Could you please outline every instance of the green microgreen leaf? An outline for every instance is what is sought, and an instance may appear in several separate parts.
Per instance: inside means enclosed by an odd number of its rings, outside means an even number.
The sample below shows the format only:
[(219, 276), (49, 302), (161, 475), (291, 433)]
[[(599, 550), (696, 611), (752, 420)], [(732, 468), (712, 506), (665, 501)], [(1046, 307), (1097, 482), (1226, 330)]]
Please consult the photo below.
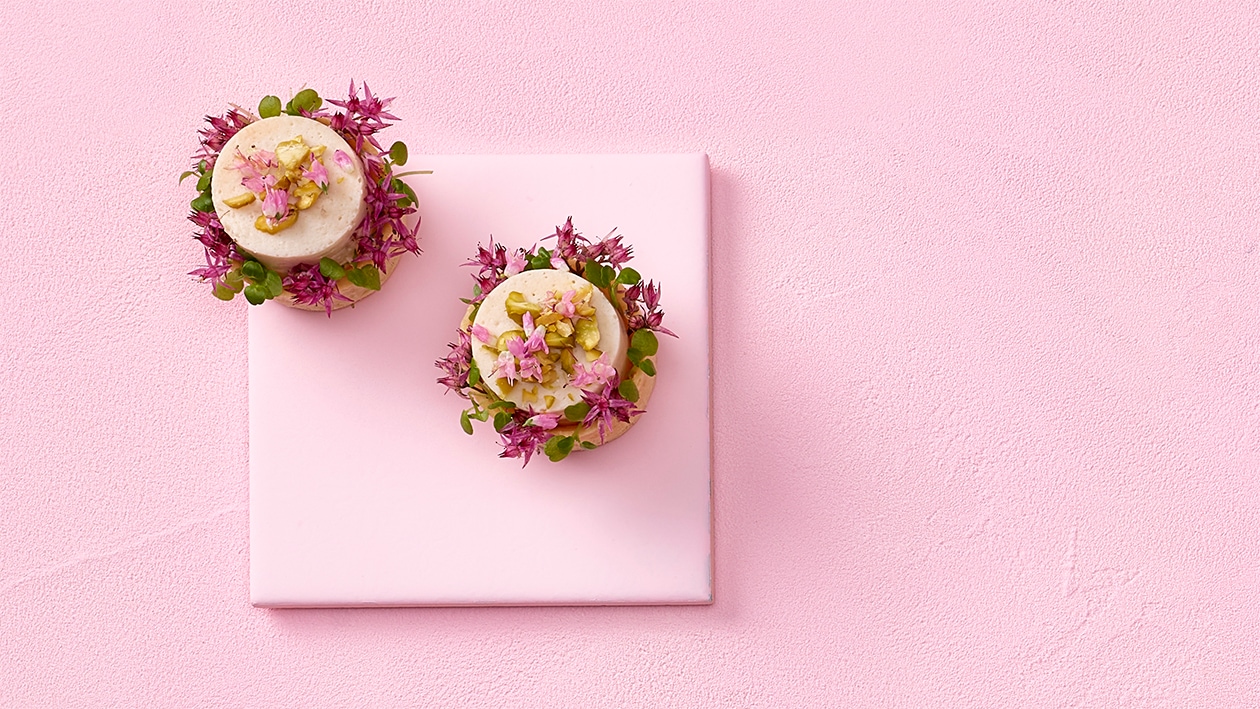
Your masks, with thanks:
[(282, 113), (282, 105), (280, 99), (276, 96), (272, 95), (268, 95), (261, 100), (258, 107), (259, 115), (262, 118), (266, 118), (278, 116)]
[(584, 277), (593, 284), (601, 288), (607, 288), (610, 284), (610, 280), (605, 271), (605, 267), (593, 260), (587, 262), (584, 271)]
[(225, 301), (231, 301), (236, 294), (236, 292), (224, 284), (220, 283), (215, 285), (213, 292), (214, 296), (219, 299)]
[(505, 412), (499, 412), (495, 414), (493, 424), (496, 431), (501, 432), (506, 425), (512, 421), (512, 416)]
[(372, 264), (366, 264), (357, 268), (353, 268), (346, 271), (346, 277), (355, 285), (372, 290), (380, 290), (381, 286), (379, 270)]
[(492, 409), (497, 408), (502, 408), (508, 410), (515, 410), (516, 406), (511, 400), (501, 399), (488, 404), (488, 408)]
[(320, 273), (327, 278), (333, 280), (339, 280), (345, 277), (346, 273), (345, 269), (333, 259), (325, 257), (320, 259), (319, 264)]
[(480, 410), (475, 414), (469, 417), (474, 418), (480, 421), (484, 422), (488, 419), (490, 411), (486, 410)]
[(393, 164), (401, 166), (406, 164), (408, 157), (408, 150), (406, 145), (401, 141), (396, 141), (391, 146), (389, 150), (390, 158)]
[(180, 176), (178, 182), (182, 184), (185, 179), (198, 173), (195, 171), (184, 171)]
[(588, 441), (582, 441), (580, 446), (584, 449), (589, 450), (593, 450), (599, 447), (595, 443)]
[(625, 285), (632, 285), (639, 282), (641, 278), (640, 274), (635, 269), (627, 267), (620, 272), (616, 278), (616, 282)]
[(205, 193), (210, 189), (213, 173), (211, 172), (207, 172), (201, 175), (196, 185), (197, 191)]
[(269, 298), (274, 298), (280, 296), (283, 291), (283, 286), (282, 279), (278, 273), (268, 270), (264, 282), (262, 284), (266, 290)]
[(404, 182), (396, 178), (391, 181), (391, 190), (396, 193), (400, 193), (406, 195), (406, 197), (397, 201), (398, 205), (405, 207), (414, 204), (418, 204), (418, 199), (413, 189)]
[(309, 88), (301, 90), (290, 100), (288, 107), (288, 112), (292, 115), (298, 115), (303, 110), (310, 112), (318, 110), (322, 104), (322, 100), (315, 90)]
[(471, 435), (473, 434), (473, 427), (467, 410), (463, 410), (460, 415), (460, 423), (461, 427), (466, 434)]
[(245, 261), (241, 268), (242, 275), (253, 283), (263, 281), (266, 277), (267, 269), (258, 261)]
[(591, 407), (585, 402), (580, 402), (565, 408), (564, 413), (565, 419), (571, 422), (581, 422), (589, 411)]
[(636, 366), (649, 376), (655, 377), (656, 371), (653, 361), (647, 359), (643, 359), (635, 364)]
[(564, 436), (552, 436), (547, 442), (544, 447), (544, 452), (552, 462), (557, 462), (567, 457), (572, 450), (575, 442), (574, 437)]
[(528, 261), (526, 270), (534, 270), (551, 268), (551, 252), (544, 247), (538, 249), (533, 255), (528, 257)]
[(652, 331), (646, 329), (642, 329), (634, 332), (631, 339), (631, 347), (639, 351), (645, 356), (649, 357), (655, 355), (658, 350), (658, 340)]
[(203, 193), (192, 200), (190, 204), (193, 210), (200, 212), (214, 212), (214, 207), (213, 200), (209, 194)]
[(631, 379), (625, 379), (618, 386), (618, 392), (623, 398), (631, 402), (637, 402), (639, 395), (637, 387)]
[(206, 160), (201, 160), (198, 164), (198, 172), (203, 173), (206, 171), (208, 166)]
[(627, 358), (637, 367), (644, 358), (644, 354), (636, 348), (630, 347), (627, 352)]
[(470, 367), (467, 380), (469, 386), (477, 386), (481, 379), (479, 368), (475, 360), (470, 361)]
[(263, 286), (256, 284), (250, 284), (244, 288), (244, 294), (248, 302), (252, 305), (259, 305), (267, 300), (267, 291)]
[(235, 293), (239, 293), (242, 289), (244, 285), (244, 280), (241, 272), (239, 268), (230, 270), (225, 276), (225, 285)]

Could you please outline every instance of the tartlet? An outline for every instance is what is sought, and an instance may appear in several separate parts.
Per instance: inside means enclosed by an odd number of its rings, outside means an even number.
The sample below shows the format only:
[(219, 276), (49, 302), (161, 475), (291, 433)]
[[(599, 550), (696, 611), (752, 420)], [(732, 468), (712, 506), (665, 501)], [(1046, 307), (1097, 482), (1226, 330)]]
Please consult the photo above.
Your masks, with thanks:
[(275, 95), (261, 99), (257, 113), (235, 106), (222, 116), (208, 116), (193, 167), (180, 178), (197, 177), (198, 196), (192, 200), (190, 220), (198, 227), (195, 238), (204, 246), (206, 265), (189, 273), (210, 284), (215, 297), (230, 301), (240, 292), (254, 306), (273, 299), (294, 308), (330, 312), (353, 304), (381, 288), (404, 253), (418, 254), (416, 195), (394, 170), (407, 162), (407, 146), (397, 141), (384, 151), (376, 134), (398, 119), (386, 110), (392, 99), (379, 99), (364, 85), (362, 98), (352, 81), (347, 101), (328, 100), (340, 110), (329, 110), (314, 89), (304, 89), (283, 105)]
[(509, 255), (506, 247), (491, 240), (467, 265), (479, 267), (472, 297), (462, 300), (469, 305), (448, 355), (435, 363), (446, 375), (437, 380), (471, 404), (459, 414), (463, 431), (473, 434), (473, 420), (491, 421), (503, 447), (500, 457), (529, 459), (540, 452), (557, 462), (577, 449), (593, 450), (625, 434), (645, 412), (656, 382), (657, 332), (674, 335), (661, 325), (660, 287), (625, 265), (632, 257), (632, 249), (614, 234), (592, 243), (573, 229), (571, 218), (556, 230), (554, 248), (517, 249)]

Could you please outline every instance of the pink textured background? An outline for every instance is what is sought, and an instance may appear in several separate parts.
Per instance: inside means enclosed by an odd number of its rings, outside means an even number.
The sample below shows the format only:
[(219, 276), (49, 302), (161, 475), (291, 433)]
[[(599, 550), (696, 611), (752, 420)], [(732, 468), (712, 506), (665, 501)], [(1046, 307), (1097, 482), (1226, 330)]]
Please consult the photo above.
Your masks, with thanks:
[[(231, 0), (178, 8), (153, 2), (0, 5), (0, 277), (5, 305), (0, 322), (0, 705), (279, 705), (818, 706), (1260, 706), (1260, 439), (1258, 149), (1260, 21), (1251, 3), (1147, 2), (772, 3), (296, 4)], [(713, 160), (717, 604), (702, 608), (262, 611), (247, 604), (245, 306), (220, 304), (182, 275), (200, 259), (182, 216), (192, 188), (173, 189), (202, 113), (303, 84), (338, 93), (353, 75), (398, 100), (413, 153), (707, 151)]]

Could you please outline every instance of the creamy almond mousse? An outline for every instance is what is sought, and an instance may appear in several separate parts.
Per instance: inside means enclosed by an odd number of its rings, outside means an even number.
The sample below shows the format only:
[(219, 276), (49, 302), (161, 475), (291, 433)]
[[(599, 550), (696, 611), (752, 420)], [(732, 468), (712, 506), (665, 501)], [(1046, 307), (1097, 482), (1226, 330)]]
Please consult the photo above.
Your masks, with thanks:
[(273, 271), (284, 274), (299, 263), (317, 264), (323, 257), (339, 262), (347, 262), (355, 254), (354, 232), (366, 213), (366, 184), (362, 164), (350, 145), (335, 131), (323, 123), (302, 116), (282, 115), (258, 120), (240, 129), (224, 146), (214, 166), (211, 187), (214, 208), (225, 231), (243, 249)]
[(472, 356), (487, 383), (513, 404), (540, 413), (555, 413), (582, 401), (582, 390), (601, 389), (607, 381), (626, 371), (628, 343), (625, 324), (604, 293), (582, 278), (570, 272), (550, 269), (524, 271), (503, 281), (483, 299), (472, 323)]

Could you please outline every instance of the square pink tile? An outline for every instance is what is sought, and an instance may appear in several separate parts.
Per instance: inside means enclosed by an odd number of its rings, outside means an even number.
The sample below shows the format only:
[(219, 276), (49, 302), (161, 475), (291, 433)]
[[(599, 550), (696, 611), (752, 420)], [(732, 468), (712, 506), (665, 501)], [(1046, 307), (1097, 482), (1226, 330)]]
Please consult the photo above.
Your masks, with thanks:
[[(249, 311), (251, 597), (254, 605), (275, 607), (550, 604), (683, 604), (712, 602), (708, 258), (709, 172), (705, 154), (674, 155), (414, 156), (407, 169), (432, 169), (435, 174), (408, 178), (420, 197), (422, 257), (405, 259), (382, 292), (331, 318), (269, 304)], [(463, 263), (491, 235), (510, 248), (535, 244), (571, 215), (578, 231), (597, 239), (616, 227), (635, 248), (634, 268), (663, 284), (664, 324), (681, 337), (660, 339), (658, 384), (647, 415), (625, 436), (601, 449), (552, 464), (543, 458), (522, 469), (519, 461), (499, 459), (495, 433), (485, 424), (469, 438), (457, 423), (463, 400), (445, 393), (432, 362), (445, 355), (473, 282)]]

